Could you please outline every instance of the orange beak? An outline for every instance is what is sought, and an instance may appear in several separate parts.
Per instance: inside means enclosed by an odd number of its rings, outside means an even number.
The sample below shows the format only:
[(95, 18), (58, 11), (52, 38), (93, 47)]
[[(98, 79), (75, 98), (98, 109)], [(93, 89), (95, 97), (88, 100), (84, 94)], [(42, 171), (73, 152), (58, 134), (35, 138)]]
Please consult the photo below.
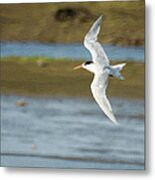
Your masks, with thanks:
[(75, 70), (82, 68), (83, 68), (82, 64), (80, 65), (79, 65), (73, 68)]

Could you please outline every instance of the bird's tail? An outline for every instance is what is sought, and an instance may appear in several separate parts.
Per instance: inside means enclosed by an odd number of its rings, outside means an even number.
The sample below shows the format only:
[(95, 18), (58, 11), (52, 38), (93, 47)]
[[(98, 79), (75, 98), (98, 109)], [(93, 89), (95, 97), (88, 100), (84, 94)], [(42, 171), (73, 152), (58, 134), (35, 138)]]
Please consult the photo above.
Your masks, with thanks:
[(110, 75), (111, 75), (119, 79), (124, 80), (124, 78), (121, 74), (120, 72), (126, 64), (127, 63), (120, 63), (122, 64), (113, 65), (111, 66)]

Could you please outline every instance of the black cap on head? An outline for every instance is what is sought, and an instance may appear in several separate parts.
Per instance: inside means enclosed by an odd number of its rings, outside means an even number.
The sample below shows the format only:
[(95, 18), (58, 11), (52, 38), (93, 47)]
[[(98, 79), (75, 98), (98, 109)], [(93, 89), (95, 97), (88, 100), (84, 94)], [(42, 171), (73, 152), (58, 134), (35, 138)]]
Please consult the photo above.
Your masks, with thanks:
[(94, 62), (90, 61), (87, 61), (83, 64), (86, 65), (88, 65)]

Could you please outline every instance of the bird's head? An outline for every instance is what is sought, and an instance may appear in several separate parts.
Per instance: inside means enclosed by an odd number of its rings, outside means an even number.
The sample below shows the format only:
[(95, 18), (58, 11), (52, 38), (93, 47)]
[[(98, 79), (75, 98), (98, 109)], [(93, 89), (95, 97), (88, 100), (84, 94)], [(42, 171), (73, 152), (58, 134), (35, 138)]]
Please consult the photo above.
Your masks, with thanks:
[(94, 63), (91, 61), (87, 61), (83, 63), (75, 67), (74, 66), (74, 70), (76, 70), (82, 68), (87, 70), (93, 73), (95, 72), (94, 67), (95, 69)]

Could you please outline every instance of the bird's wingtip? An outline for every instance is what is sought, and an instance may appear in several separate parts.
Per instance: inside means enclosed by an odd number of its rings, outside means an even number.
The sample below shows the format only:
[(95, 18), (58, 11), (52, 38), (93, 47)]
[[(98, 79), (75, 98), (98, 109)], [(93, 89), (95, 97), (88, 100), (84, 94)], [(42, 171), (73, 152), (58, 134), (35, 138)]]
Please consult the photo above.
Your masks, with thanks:
[(114, 116), (110, 118), (112, 122), (116, 125), (118, 125), (118, 123), (115, 117), (116, 116)]
[(99, 26), (100, 26), (102, 19), (103, 15), (100, 15), (97, 19), (94, 24), (98, 27)]
[(116, 120), (114, 123), (117, 127), (118, 123)]
[(104, 15), (101, 15), (97, 18), (100, 20), (102, 20), (103, 16)]

